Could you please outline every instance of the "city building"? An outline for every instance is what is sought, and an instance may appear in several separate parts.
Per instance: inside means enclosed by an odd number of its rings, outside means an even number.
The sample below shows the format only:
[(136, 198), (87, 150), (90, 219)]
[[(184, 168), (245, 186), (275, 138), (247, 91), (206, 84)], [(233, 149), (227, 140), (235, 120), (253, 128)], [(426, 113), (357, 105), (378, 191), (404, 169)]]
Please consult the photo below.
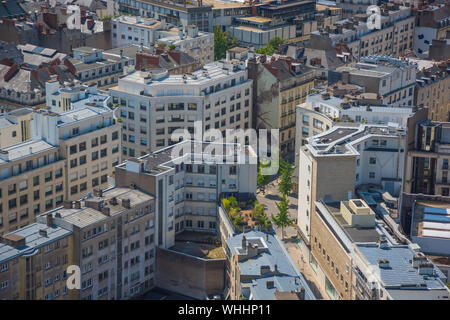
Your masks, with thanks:
[(42, 140), (28, 140), (26, 141), (5, 147), (0, 150), (0, 170), (1, 174), (0, 191), (1, 196), (0, 201), (0, 234), (4, 234), (10, 232), (34, 222), (36, 215), (62, 204), (65, 190), (64, 187), (65, 183), (64, 179), (65, 161), (58, 155), (58, 148)]
[(382, 99), (382, 104), (390, 106), (412, 106), (414, 101), (414, 91), (415, 87), (417, 66), (411, 62), (387, 56), (373, 55), (361, 58), (359, 63), (352, 67), (343, 66), (329, 72), (328, 79), (330, 84), (341, 80), (343, 84), (353, 84), (358, 85), (364, 88), (366, 93), (373, 93)]
[(156, 19), (146, 18), (139, 16), (132, 16), (122, 15), (111, 20), (113, 32), (112, 35), (112, 43), (114, 48), (128, 46), (133, 44), (138, 45), (142, 45), (146, 47), (150, 47), (150, 45), (154, 43), (157, 37), (157, 30), (165, 29), (166, 27), (165, 21), (157, 21)]
[(203, 64), (193, 57), (179, 50), (166, 48), (165, 49), (157, 48), (152, 52), (138, 52), (136, 55), (136, 64), (135, 69), (138, 70), (154, 71), (161, 70), (167, 70), (169, 75), (177, 74), (182, 75), (191, 73), (202, 68)]
[(155, 41), (158, 45), (175, 46), (175, 49), (184, 52), (198, 60), (202, 64), (206, 64), (214, 61), (214, 33), (210, 32), (199, 32), (199, 29), (197, 25), (188, 25), (181, 28), (172, 28), (158, 32), (158, 36)]
[(258, 231), (250, 231), (248, 232), (239, 234), (233, 237), (226, 239), (225, 248), (227, 259), (226, 274), (227, 292), (227, 299), (234, 300), (270, 300), (285, 299), (289, 296), (289, 300), (315, 300), (315, 297), (302, 274), (298, 271), (281, 241), (274, 235)]
[(393, 237), (384, 222), (375, 218), (376, 214), (363, 199), (352, 199), (347, 201), (333, 202), (318, 201), (312, 215), (311, 236), (311, 251), (310, 264), (318, 275), (319, 283), (325, 290), (331, 299), (369, 300), (448, 300), (450, 291), (445, 284), (445, 275), (412, 244), (402, 245)]
[(144, 155), (178, 142), (171, 141), (172, 133), (177, 129), (186, 129), (193, 135), (195, 121), (202, 121), (202, 128), (203, 132), (213, 129), (220, 129), (225, 138), (225, 129), (247, 129), (251, 128), (252, 110), (252, 81), (248, 78), (245, 63), (237, 61), (222, 61), (205, 65), (201, 70), (196, 71), (189, 75), (167, 75), (167, 70), (156, 73), (138, 71), (119, 79), (118, 86), (109, 89), (113, 104), (119, 104), (120, 120), (123, 129), (122, 142), (123, 149), (122, 153), (125, 158)]
[(33, 110), (30, 108), (21, 108), (8, 112), (0, 114), (0, 148), (2, 148), (22, 142), (30, 139), (31, 134), (30, 129), (30, 122), (33, 117)]
[(64, 65), (47, 66), (38, 70), (29, 68), (23, 65), (13, 64), (3, 61), (8, 64), (0, 64), (0, 99), (1, 103), (12, 108), (22, 108), (25, 106), (35, 106), (45, 102), (45, 83), (53, 77), (57, 77), (61, 84), (68, 83), (72, 83), (75, 79), (69, 68)]
[(300, 63), (290, 57), (282, 56), (273, 57), (267, 60), (265, 55), (254, 57), (248, 59), (249, 78), (253, 79), (253, 96), (254, 100), (253, 105), (254, 109), (253, 114), (253, 127), (257, 129), (280, 129), (280, 155), (286, 155), (294, 151), (295, 143), (295, 106), (305, 101), (306, 96), (310, 93), (314, 86), (314, 72)]
[(20, 65), (24, 62), (24, 58), (23, 54), (14, 43), (9, 43), (4, 41), (0, 41), (0, 61), (5, 61), (4, 59), (8, 60), (15, 64)]
[[(450, 74), (447, 69), (450, 65), (450, 61), (443, 61), (439, 63), (426, 60), (410, 60), (418, 63), (419, 69), (416, 75), (416, 84), (414, 100), (414, 106), (421, 107), (427, 106), (429, 110), (428, 113), (429, 119), (433, 121), (442, 121), (440, 122), (450, 121), (450, 97), (447, 92), (450, 87)], [(422, 63), (426, 63), (426, 67), (420, 68)]]
[(450, 143), (450, 123), (446, 122), (433, 122), (428, 120), (419, 121), (411, 130), (413, 140), (409, 142), (405, 164), (405, 172), (404, 177), (403, 192), (413, 194), (437, 195), (450, 196), (450, 188), (448, 184), (448, 164), (450, 156), (449, 141)]
[(254, 198), (256, 190), (257, 155), (251, 146), (243, 146), (236, 144), (231, 144), (184, 141), (174, 145), (138, 158), (130, 158), (124, 163), (116, 167), (115, 180), (117, 186), (128, 186), (132, 185), (154, 196), (157, 202), (158, 228), (162, 231), (158, 234), (157, 245), (168, 249), (174, 245), (176, 235), (186, 230), (190, 231), (216, 233), (219, 231), (218, 222), (218, 203), (222, 197), (233, 195), (238, 199), (248, 200)]
[(450, 23), (448, 19), (450, 15), (450, 5), (434, 3), (415, 10), (416, 24), (414, 35), (414, 52), (421, 58), (428, 58), (430, 46), (434, 40), (445, 40), (447, 37), (447, 33), (450, 29)]
[(79, 201), (65, 202), (63, 206), (47, 212), (37, 218), (37, 222), (51, 221), (53, 226), (70, 230), (73, 235), (73, 245), (74, 249), (71, 257), (73, 265), (79, 266), (81, 273), (81, 289), (72, 289), (75, 299), (82, 300), (114, 300), (127, 299), (152, 289), (155, 276), (155, 235), (158, 231), (155, 221), (155, 198), (136, 189), (114, 187), (102, 191), (98, 190)]
[(103, 50), (91, 47), (82, 47), (73, 49), (73, 58), (69, 58), (63, 62), (79, 81), (85, 84), (90, 85), (95, 84), (99, 87), (105, 86), (117, 83), (119, 76), (123, 75), (124, 71), (128, 67), (134, 68), (137, 53), (141, 51), (141, 47), (137, 45), (130, 45), (126, 47), (107, 50)]
[[(79, 10), (80, 14), (74, 14), (74, 5), (69, 5), (58, 3), (53, 7), (47, 2), (40, 2), (33, 8), (28, 16), (24, 18), (15, 17), (3, 18), (0, 22), (0, 38), (4, 41), (22, 45), (31, 44), (44, 48), (48, 48), (56, 50), (61, 53), (70, 54), (73, 48), (85, 46), (90, 46), (105, 49), (112, 49), (111, 24), (109, 19), (99, 20), (95, 15), (95, 13), (91, 13), (81, 6)], [(23, 3), (26, 4), (32, 4), (31, 0)], [(71, 24), (67, 24), (71, 17)]]
[(388, 192), (394, 196), (398, 196), (401, 188), (403, 172), (403, 164), (405, 159), (406, 137), (405, 129), (385, 125), (365, 124), (337, 124), (325, 132), (307, 139), (307, 144), (300, 148), (299, 154), (298, 211), (298, 225), (302, 236), (309, 245), (311, 226), (311, 214), (315, 209), (314, 202), (320, 200), (327, 202), (341, 200), (352, 199), (355, 187), (362, 185), (371, 185)]
[(67, 275), (67, 269), (73, 262), (74, 251), (73, 240), (73, 233), (70, 229), (54, 225), (45, 221), (34, 223), (13, 232), (0, 236), (0, 300), (70, 300), (76, 298), (72, 290), (68, 290), (66, 285)]
[(114, 170), (114, 166), (121, 162), (121, 156), (120, 152), (121, 144), (120, 140), (121, 126), (114, 120), (113, 111), (108, 107), (110, 97), (98, 93), (96, 85), (89, 87), (82, 85), (60, 88), (58, 81), (47, 82), (47, 107), (51, 110), (39, 109), (34, 114), (34, 118), (31, 124), (31, 139), (40, 139), (58, 148), (58, 157), (65, 160), (66, 166), (64, 173), (65, 183), (64, 200), (76, 200), (82, 197), (95, 188), (100, 188), (104, 189), (112, 184), (110, 180)]
[(132, 3), (126, 0), (107, 0), (107, 5), (109, 14), (114, 16), (120, 13), (128, 14), (161, 20), (165, 20), (169, 24), (177, 26), (197, 25), (200, 31), (211, 32), (214, 26), (213, 23), (212, 5), (205, 3), (204, 5), (202, 0), (193, 1), (190, 3), (178, 0), (171, 0), (166, 2), (162, 2), (155, 0), (139, 0), (132, 2)]

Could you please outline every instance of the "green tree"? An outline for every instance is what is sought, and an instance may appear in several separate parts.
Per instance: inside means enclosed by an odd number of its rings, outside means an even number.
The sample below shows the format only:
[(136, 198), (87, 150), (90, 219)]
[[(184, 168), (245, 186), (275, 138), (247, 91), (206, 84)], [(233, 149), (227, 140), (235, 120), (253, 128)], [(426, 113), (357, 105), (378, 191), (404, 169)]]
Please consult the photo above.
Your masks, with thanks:
[(276, 226), (280, 227), (282, 231), (282, 239), (284, 239), (284, 228), (292, 224), (292, 220), (290, 219), (288, 214), (289, 206), (289, 202), (286, 197), (287, 196), (283, 195), (280, 202), (276, 203), (277, 209), (278, 207), (278, 214), (272, 217), (272, 221), (274, 222)]
[(239, 45), (239, 41), (235, 38), (228, 32), (223, 32), (218, 24), (214, 28), (214, 60), (219, 60), (225, 58), (227, 50), (237, 46)]
[(237, 199), (233, 196), (231, 196), (227, 198), (230, 202), (230, 204), (232, 208), (236, 208), (238, 207), (238, 203)]
[(231, 205), (230, 202), (231, 201), (226, 198), (225, 198), (223, 199), (222, 200), (222, 205), (226, 212), (228, 213), (230, 209)]
[(269, 175), (265, 175), (261, 173), (262, 168), (266, 168), (270, 166), (270, 163), (266, 163), (260, 162), (259, 167), (257, 174), (257, 184), (260, 190), (264, 195), (265, 193), (265, 188), (269, 182), (270, 181), (270, 177)]
[(293, 164), (280, 158), (279, 168), (280, 180), (278, 188), (281, 194), (285, 196), (289, 195), (292, 191), (293, 186), (292, 177), (295, 168)]
[(266, 46), (261, 47), (255, 50), (256, 53), (268, 55), (272, 55), (280, 48), (278, 47), (286, 41), (278, 36), (271, 39), (270, 39)]
[(175, 50), (176, 48), (177, 47), (173, 44), (171, 44), (167, 47), (171, 50)]

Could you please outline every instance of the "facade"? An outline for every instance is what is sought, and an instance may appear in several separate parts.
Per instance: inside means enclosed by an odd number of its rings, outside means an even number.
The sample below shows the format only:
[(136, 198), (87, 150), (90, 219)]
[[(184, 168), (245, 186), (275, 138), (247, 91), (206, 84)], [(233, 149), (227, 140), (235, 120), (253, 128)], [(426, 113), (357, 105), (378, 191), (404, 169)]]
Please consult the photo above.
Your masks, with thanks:
[(329, 71), (329, 83), (333, 83), (342, 80), (343, 85), (349, 83), (364, 87), (366, 93), (373, 93), (382, 98), (382, 104), (390, 106), (412, 106), (414, 99), (414, 93), (416, 77), (416, 65), (410, 62), (385, 56), (373, 55), (361, 58), (359, 63), (352, 67), (343, 66), (338, 68), (334, 71)]
[(442, 121), (440, 122), (450, 121), (450, 97), (447, 92), (450, 87), (450, 75), (447, 70), (450, 62), (443, 62), (439, 63), (432, 63), (431, 67), (424, 68), (417, 72), (416, 79), (416, 83), (414, 105), (420, 107), (428, 106), (429, 112), (429, 119), (433, 121)]
[(195, 58), (202, 64), (210, 63), (214, 61), (214, 33), (210, 32), (199, 32), (199, 29), (197, 25), (190, 25), (180, 28), (173, 28), (168, 30), (160, 31), (155, 42), (160, 45), (164, 44), (167, 46), (175, 45), (175, 49), (183, 52)]
[(405, 172), (403, 191), (407, 193), (417, 194), (438, 195), (449, 196), (449, 192), (450, 188), (447, 181), (449, 155), (450, 151), (448, 147), (450, 136), (450, 128), (449, 123), (443, 122), (432, 122), (427, 119), (416, 124), (413, 130), (414, 137), (413, 144), (408, 149)]
[(120, 79), (117, 87), (109, 89), (113, 104), (119, 103), (120, 120), (122, 124), (123, 137), (122, 142), (123, 147), (122, 153), (125, 158), (139, 156), (161, 149), (175, 143), (171, 140), (172, 134), (176, 129), (186, 129), (193, 135), (195, 121), (202, 121), (202, 128), (203, 132), (213, 129), (220, 129), (225, 138), (225, 129), (247, 129), (251, 128), (252, 106), (252, 81), (248, 77), (244, 63), (236, 61), (226, 61), (207, 64), (200, 70), (194, 72), (190, 75), (168, 75), (164, 72), (157, 73), (143, 72), (136, 72)]
[(303, 275), (298, 271), (280, 240), (274, 235), (258, 231), (250, 231), (248, 232), (239, 234), (227, 239), (225, 245), (227, 260), (226, 272), (227, 298), (231, 300), (274, 300), (278, 299), (309, 300), (316, 300)]
[(69, 200), (76, 200), (82, 197), (95, 188), (105, 188), (111, 185), (110, 181), (114, 166), (121, 162), (120, 124), (116, 123), (113, 117), (113, 111), (108, 106), (110, 100), (108, 96), (98, 94), (96, 86), (87, 87), (83, 85), (61, 88), (57, 82), (48, 82), (47, 87), (47, 105), (50, 110), (40, 109), (35, 112), (33, 121), (31, 126), (32, 138), (41, 139), (54, 146), (58, 147), (58, 157), (66, 161), (64, 199)]
[(128, 46), (133, 44), (138, 46), (142, 44), (143, 46), (150, 47), (151, 44), (155, 42), (156, 31), (164, 28), (165, 23), (152, 19), (136, 16), (130, 16), (122, 15), (111, 20), (113, 32), (112, 35), (112, 43), (114, 48)]
[(416, 29), (414, 35), (414, 50), (418, 57), (423, 58), (427, 58), (429, 54), (429, 50), (433, 40), (445, 40), (447, 37), (447, 33), (450, 29), (450, 24), (447, 17), (450, 15), (450, 6), (447, 4), (430, 4), (432, 5), (425, 6), (415, 11), (416, 23)]
[(68, 290), (66, 285), (67, 275), (67, 269), (73, 262), (73, 231), (51, 224), (44, 220), (42, 223), (33, 223), (19, 230), (0, 236), (0, 300), (70, 300), (76, 298), (72, 290)]
[(253, 92), (254, 102), (253, 127), (257, 129), (280, 129), (280, 155), (286, 155), (294, 151), (295, 143), (295, 106), (303, 102), (314, 86), (314, 73), (309, 69), (290, 57), (282, 56), (266, 61), (265, 56), (251, 57), (248, 61), (249, 76), (253, 81)]
[(16, 144), (30, 139), (31, 134), (30, 129), (30, 122), (33, 116), (33, 110), (30, 108), (23, 108), (21, 109), (17, 109), (0, 115), (0, 148), (1, 148)]
[(411, 245), (400, 245), (390, 234), (385, 224), (375, 218), (375, 213), (366, 202), (360, 199), (353, 199), (348, 201), (332, 202), (316, 201), (316, 209), (312, 217), (312, 244), (310, 264), (323, 281), (319, 281), (331, 299), (374, 300), (449, 300), (449, 291), (444, 282), (446, 278), (440, 270), (418, 250)]
[(96, 190), (94, 194), (74, 202), (65, 202), (63, 206), (47, 212), (37, 218), (37, 222), (52, 220), (52, 225), (72, 231), (73, 237), (73, 264), (81, 268), (81, 290), (73, 289), (74, 299), (85, 300), (114, 300), (127, 299), (152, 289), (155, 276), (155, 201), (153, 197), (137, 190), (126, 188), (111, 188), (103, 191)]
[(141, 49), (141, 47), (137, 45), (129, 45), (129, 46), (107, 50), (98, 49), (91, 47), (82, 47), (73, 49), (73, 58), (69, 58), (63, 62), (81, 83), (91, 86), (95, 84), (99, 87), (105, 86), (117, 83), (119, 76), (121, 76), (126, 68), (130, 67), (134, 68), (136, 55)]
[[(380, 6), (381, 13), (380, 22), (381, 28), (369, 28), (368, 23), (368, 16), (365, 11), (363, 13), (353, 14), (349, 16), (345, 14), (346, 9), (343, 9), (345, 19), (334, 22), (332, 25), (326, 25), (321, 29), (311, 32), (311, 36), (330, 42), (332, 47), (339, 43), (345, 43), (351, 50), (353, 56), (358, 60), (362, 57), (373, 55), (392, 55), (396, 57), (403, 55), (409, 52), (413, 49), (413, 38), (415, 23), (415, 18), (411, 14), (411, 8), (388, 3)], [(351, 3), (345, 2), (346, 5)]]
[(183, 1), (175, 0), (174, 1), (162, 2), (154, 0), (139, 0), (131, 3), (130, 1), (124, 0), (108, 0), (107, 3), (109, 13), (114, 16), (120, 13), (126, 13), (160, 20), (164, 20), (168, 23), (177, 26), (185, 26), (194, 24), (198, 26), (199, 30), (207, 32), (212, 30), (214, 26), (213, 23), (212, 5), (206, 3), (203, 5), (202, 1), (195, 1), (189, 4)]
[[(315, 211), (314, 202), (322, 199), (326, 202), (351, 199), (354, 192), (354, 188), (361, 185), (377, 185), (380, 189), (388, 191), (392, 195), (398, 195), (401, 187), (403, 170), (403, 164), (405, 159), (406, 137), (405, 130), (382, 125), (351, 125), (339, 124), (322, 133), (307, 139), (308, 143), (300, 149), (299, 162), (299, 188), (298, 225), (305, 239), (310, 240), (311, 220), (311, 212)], [(353, 175), (354, 179), (348, 179)]]
[[(117, 186), (127, 186), (134, 185), (148, 193), (154, 195), (156, 199), (160, 234), (157, 243), (161, 247), (169, 248), (174, 245), (176, 235), (184, 230), (215, 233), (219, 231), (217, 210), (218, 203), (223, 196), (233, 195), (238, 198), (247, 199), (254, 197), (256, 190), (256, 172), (257, 164), (255, 151), (250, 146), (242, 147), (233, 144), (227, 145), (220, 143), (200, 143), (189, 141), (184, 141), (169, 147), (149, 154), (139, 158), (130, 158), (123, 164), (116, 167), (115, 177)], [(237, 162), (232, 154), (233, 150), (237, 152), (243, 152), (244, 158)], [(215, 155), (207, 154), (214, 149)], [(192, 163), (192, 157), (197, 160)], [(227, 159), (226, 164), (222, 159)], [(231, 146), (231, 150), (225, 150)]]
[(27, 140), (1, 149), (0, 156), (1, 187), (0, 222), (0, 233), (4, 234), (25, 226), (34, 221), (36, 215), (62, 204), (65, 190), (65, 183), (64, 179), (65, 163), (63, 159), (58, 153), (58, 149), (54, 146), (42, 140)]

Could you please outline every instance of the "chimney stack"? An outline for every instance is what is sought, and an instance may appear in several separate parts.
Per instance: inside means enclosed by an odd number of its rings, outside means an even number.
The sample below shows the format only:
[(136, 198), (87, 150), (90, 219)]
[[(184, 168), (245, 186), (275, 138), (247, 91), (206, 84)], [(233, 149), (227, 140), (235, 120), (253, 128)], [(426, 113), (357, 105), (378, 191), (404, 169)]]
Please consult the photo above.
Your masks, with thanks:
[(245, 235), (243, 235), (242, 240), (242, 248), (245, 249), (246, 249), (247, 245), (247, 243)]

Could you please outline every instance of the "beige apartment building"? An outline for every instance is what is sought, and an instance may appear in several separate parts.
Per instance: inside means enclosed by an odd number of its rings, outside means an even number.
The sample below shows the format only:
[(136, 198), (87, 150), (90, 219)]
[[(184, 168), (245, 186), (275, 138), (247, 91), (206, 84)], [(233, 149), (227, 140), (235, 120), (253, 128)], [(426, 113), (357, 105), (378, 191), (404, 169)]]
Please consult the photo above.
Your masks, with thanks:
[(295, 145), (296, 105), (303, 103), (308, 95), (314, 87), (314, 72), (310, 69), (303, 66), (295, 60), (287, 56), (280, 56), (276, 59), (267, 62), (264, 55), (259, 57), (253, 57), (248, 60), (249, 76), (253, 81), (253, 98), (254, 96), (253, 126), (257, 129), (279, 129), (280, 142), (280, 154), (284, 156), (294, 151)]
[(72, 291), (66, 287), (67, 267), (73, 263), (73, 242), (72, 231), (53, 225), (49, 220), (42, 223), (33, 223), (19, 230), (0, 236), (0, 300), (69, 300), (75, 298)]
[(74, 248), (72, 254), (73, 264), (80, 267), (81, 274), (80, 289), (69, 290), (75, 299), (86, 300), (112, 300), (127, 299), (145, 292), (153, 287), (155, 272), (155, 202), (153, 197), (135, 189), (125, 188), (111, 188), (103, 191), (96, 190), (92, 196), (87, 197), (80, 201), (65, 202), (64, 206), (45, 213), (37, 218), (37, 222), (51, 220), (55, 226), (73, 231)]
[(30, 139), (30, 122), (32, 118), (33, 110), (29, 108), (24, 108), (20, 109), (17, 109), (0, 115), (0, 148), (6, 147)]
[(34, 221), (36, 215), (45, 211), (49, 210), (62, 204), (64, 198), (65, 186), (64, 178), (65, 170), (65, 162), (60, 156), (56, 147), (42, 140), (28, 140), (28, 141), (0, 149), (0, 235), (13, 231)]
[[(32, 137), (40, 138), (58, 147), (59, 157), (65, 160), (66, 171), (65, 176), (65, 200), (78, 200), (95, 188), (104, 189), (112, 185), (111, 180), (115, 165), (121, 162), (120, 149), (121, 145), (120, 138), (121, 131), (120, 124), (113, 119), (113, 111), (108, 106), (110, 99), (107, 95), (98, 94), (96, 85), (88, 86), (82, 85), (60, 88), (58, 82), (48, 82), (46, 86), (47, 92), (47, 105), (50, 110), (39, 109), (35, 112), (32, 124)], [(48, 128), (56, 128), (49, 131)]]

